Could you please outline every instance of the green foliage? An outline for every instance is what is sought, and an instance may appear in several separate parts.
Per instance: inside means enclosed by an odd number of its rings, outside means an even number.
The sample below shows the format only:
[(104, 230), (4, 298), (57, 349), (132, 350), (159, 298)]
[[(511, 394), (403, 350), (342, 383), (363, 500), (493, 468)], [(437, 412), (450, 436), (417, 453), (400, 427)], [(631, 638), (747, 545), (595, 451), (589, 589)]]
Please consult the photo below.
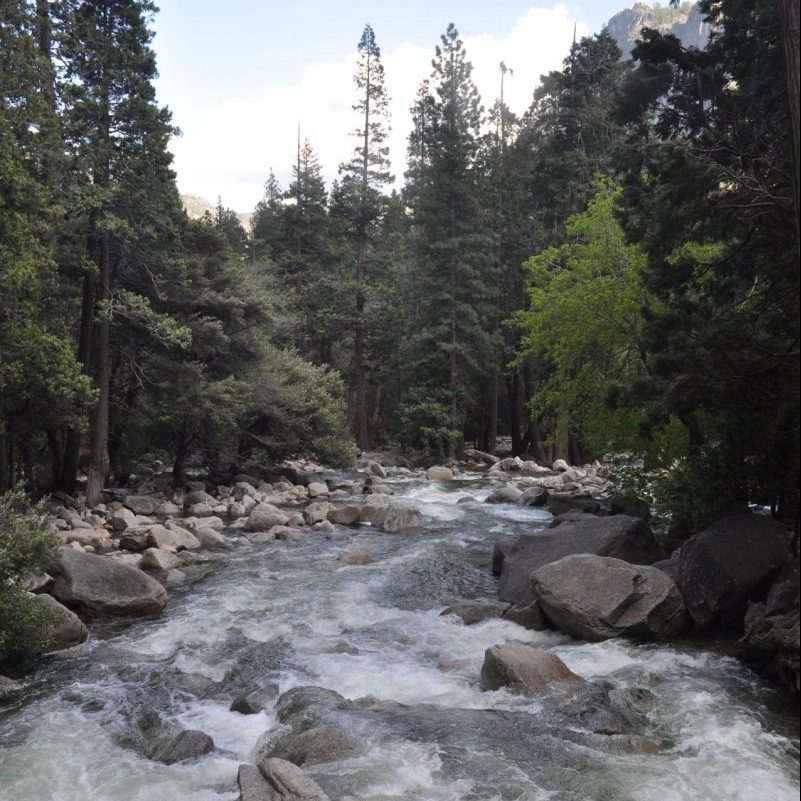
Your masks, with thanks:
[(276, 348), (266, 348), (262, 359), (253, 369), (248, 378), (252, 393), (244, 428), (252, 447), (260, 448), (273, 459), (278, 459), (305, 454), (332, 466), (343, 467), (352, 465), (356, 456), (355, 446), (346, 434), (346, 413), (344, 385), (340, 376), (330, 368), (314, 365), (303, 359), (295, 351)]
[(417, 447), (432, 447), (442, 454), (446, 454), (451, 442), (461, 434), (457, 427), (459, 422), (453, 418), (447, 393), (428, 388), (415, 388), (405, 394), (398, 410), (397, 433), (402, 444)]
[(56, 539), (49, 526), (43, 502), (30, 506), (23, 490), (19, 487), (0, 496), (0, 662), (21, 647), (40, 644), (46, 639), (47, 628), (54, 622), (52, 616), (40, 605), (32, 603), (22, 583), (27, 573), (41, 572), (52, 566), (56, 558)]
[(628, 448), (641, 449), (640, 431), (641, 415), (638, 410), (610, 406), (606, 401), (615, 383), (639, 376), (647, 369), (642, 354), (642, 308), (648, 301), (642, 278), (646, 258), (639, 248), (626, 244), (623, 232), (614, 215), (614, 208), (622, 190), (608, 179), (597, 178), (597, 191), (584, 212), (571, 216), (565, 227), (565, 244), (547, 249), (524, 264), (528, 276), (529, 308), (517, 314), (514, 322), (524, 330), (520, 355), (548, 364), (550, 369), (528, 406), (535, 417), (566, 403), (574, 424), (574, 432), (591, 452), (597, 454)]

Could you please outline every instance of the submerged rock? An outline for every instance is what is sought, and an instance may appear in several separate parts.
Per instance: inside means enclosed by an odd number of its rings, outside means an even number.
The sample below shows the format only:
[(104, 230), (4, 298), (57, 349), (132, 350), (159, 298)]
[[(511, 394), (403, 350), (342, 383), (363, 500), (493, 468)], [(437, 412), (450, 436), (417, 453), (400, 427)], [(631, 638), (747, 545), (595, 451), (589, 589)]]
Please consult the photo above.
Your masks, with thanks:
[(489, 619), (504, 617), (509, 607), (509, 604), (499, 603), (490, 603), (467, 602), (456, 604), (448, 607), (441, 612), (439, 616), (454, 616), (460, 618), (463, 624), (468, 625), (473, 625)]
[(331, 724), (311, 727), (300, 732), (291, 732), (279, 738), (264, 757), (284, 759), (298, 766), (324, 763), (338, 760), (355, 754), (357, 750), (353, 742), (341, 727)]
[(560, 629), (578, 638), (598, 641), (618, 636), (668, 638), (681, 632), (687, 625), (686, 611), (679, 591), (667, 574), (653, 567), (632, 565), (618, 559), (587, 554), (576, 554), (542, 567), (531, 575), (531, 586), (548, 619)]
[(169, 765), (177, 762), (196, 758), (211, 752), (215, 748), (213, 739), (207, 733), (197, 730), (181, 730), (177, 732), (166, 734), (156, 738), (152, 744), (148, 754), (149, 758)]

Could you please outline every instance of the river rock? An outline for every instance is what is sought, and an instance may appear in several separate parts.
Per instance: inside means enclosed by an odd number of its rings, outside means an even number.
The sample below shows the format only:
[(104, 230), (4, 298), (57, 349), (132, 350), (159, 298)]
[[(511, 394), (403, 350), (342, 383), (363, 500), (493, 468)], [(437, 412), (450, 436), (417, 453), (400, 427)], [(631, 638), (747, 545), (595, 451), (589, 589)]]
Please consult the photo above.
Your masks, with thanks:
[(325, 688), (313, 686), (299, 686), (291, 689), (281, 695), (276, 705), (276, 714), (281, 723), (294, 722), (300, 716), (306, 715), (310, 711), (335, 709), (348, 703), (344, 697), (335, 691)]
[(49, 592), (54, 582), (53, 577), (46, 573), (38, 573), (36, 574), (29, 574), (23, 579), (24, 589), (28, 592), (34, 594), (39, 594)]
[(201, 544), (204, 549), (230, 549), (233, 545), (228, 539), (213, 528), (201, 527), (195, 530), (195, 536)]
[(481, 673), (481, 685), (483, 690), (496, 690), (506, 687), (513, 691), (527, 695), (535, 695), (547, 692), (557, 685), (561, 687), (577, 687), (584, 684), (584, 680), (575, 674), (555, 655), (521, 643), (511, 642), (490, 647), (485, 653), (485, 658)]
[(490, 493), (485, 500), (486, 503), (517, 503), (524, 493), (512, 484), (508, 484), (503, 487), (495, 490)]
[(188, 493), (185, 498), (185, 505), (190, 507), (196, 504), (204, 504), (211, 507), (216, 506), (217, 500), (203, 489), (195, 489)]
[(288, 526), (274, 526), (268, 533), (273, 535), (274, 539), (285, 541), (300, 541), (304, 539), (303, 533), (296, 528)]
[(532, 487), (524, 491), (517, 501), (518, 505), (539, 507), (545, 505), (549, 496), (548, 490), (543, 487)]
[(427, 471), (427, 479), (432, 480), (446, 481), (454, 479), (453, 472), (450, 468), (443, 466), (432, 466)]
[(31, 602), (43, 607), (48, 614), (52, 616), (52, 623), (48, 626), (44, 636), (44, 652), (50, 652), (57, 651), (72, 647), (86, 641), (89, 635), (88, 629), (76, 614), (64, 606), (51, 595), (43, 594), (32, 596)]
[(327, 518), (331, 523), (339, 525), (353, 525), (359, 522), (361, 511), (360, 507), (354, 504), (351, 504), (330, 509), (327, 514)]
[(326, 519), (329, 512), (336, 507), (326, 501), (317, 501), (309, 504), (303, 511), (303, 516), (307, 525), (312, 525)]
[(384, 479), (387, 477), (387, 473), (385, 469), (382, 465), (375, 461), (367, 461), (366, 466), (367, 471), (371, 476), (375, 476), (379, 478)]
[(532, 588), (547, 618), (560, 629), (578, 638), (595, 641), (621, 636), (667, 639), (681, 632), (687, 625), (686, 609), (677, 587), (667, 575), (656, 568), (633, 565), (618, 559), (587, 554), (576, 554), (541, 567), (531, 575)]
[(164, 501), (158, 505), (154, 511), (154, 514), (158, 517), (163, 518), (179, 516), (182, 512), (182, 508), (170, 501)]
[(456, 604), (448, 607), (441, 612), (439, 616), (454, 616), (459, 618), (464, 625), (473, 625), (489, 619), (502, 618), (510, 606), (508, 604), (500, 603), (490, 603), (467, 602)]
[(611, 557), (635, 564), (650, 564), (662, 557), (663, 553), (657, 544), (649, 527), (640, 519), (622, 515), (603, 517), (580, 515), (578, 519), (555, 521), (557, 527), (537, 534), (499, 539), (493, 555), (493, 573), (500, 576), (499, 589), (500, 600), (512, 603), (528, 603), (537, 599), (529, 583), (530, 574), (541, 567), (571, 554), (585, 553)]
[(149, 758), (169, 765), (177, 762), (196, 758), (211, 752), (215, 748), (213, 739), (207, 733), (197, 730), (182, 730), (175, 733), (169, 733), (157, 738), (153, 743), (148, 754)]
[(610, 681), (590, 682), (574, 694), (569, 701), (560, 703), (557, 708), (560, 714), (565, 716), (571, 726), (579, 727), (594, 733), (608, 735), (626, 735), (642, 733), (649, 725), (647, 714), (655, 705), (657, 699), (649, 690), (642, 688), (617, 689)]
[(291, 732), (279, 738), (270, 749), (265, 757), (283, 759), (299, 766), (317, 764), (335, 761), (352, 755), (357, 752), (354, 744), (344, 731), (336, 725), (323, 725), (309, 728), (299, 733)]
[(278, 685), (274, 684), (269, 684), (245, 694), (236, 696), (230, 706), (230, 710), (245, 715), (256, 714), (262, 711), (268, 707), (272, 701), (276, 699), (278, 695)]
[(379, 509), (373, 518), (372, 524), (374, 528), (390, 533), (394, 533), (419, 529), (421, 525), (421, 516), (418, 510), (410, 504), (394, 501)]
[(326, 497), (329, 493), (329, 488), (324, 482), (311, 482), (307, 488), (309, 497), (315, 498), (320, 497)]
[(530, 630), (539, 631), (548, 629), (549, 625), (541, 606), (536, 600), (528, 603), (510, 605), (503, 614), (503, 618), (511, 622)]
[(800, 646), (799, 641), (799, 560), (791, 558), (769, 591), (765, 602), (751, 603), (745, 616), (744, 624), (745, 632), (742, 640), (745, 659), (763, 674), (797, 692), (801, 691), (801, 681), (799, 677)]
[(266, 758), (258, 761), (259, 769), (273, 792), (273, 801), (329, 801), (328, 797), (319, 786), (297, 766), (290, 762), (277, 758)]
[(92, 616), (138, 616), (154, 614), (161, 611), (166, 604), (167, 596), (162, 585), (143, 572), (113, 559), (62, 548), (52, 593), (54, 597), (70, 609)]
[(237, 784), (240, 794), (239, 801), (275, 801), (275, 796), (270, 785), (256, 766), (245, 764), (239, 765), (237, 776)]
[(201, 543), (189, 530), (178, 527), (167, 527), (159, 525), (154, 525), (149, 531), (147, 537), (147, 542), (151, 547), (166, 550), (196, 550), (201, 548)]
[(246, 481), (238, 481), (234, 484), (233, 491), (233, 496), (236, 501), (242, 501), (244, 497), (249, 497), (255, 499), (258, 497), (259, 492), (252, 482)]
[(660, 753), (661, 749), (660, 745), (654, 741), (641, 735), (608, 734), (592, 732), (568, 732), (563, 736), (572, 741), (596, 750), (616, 755), (652, 755)]
[(163, 549), (150, 547), (142, 553), (140, 564), (140, 568), (144, 570), (157, 570), (166, 571), (178, 568), (182, 565), (181, 560), (174, 554)]
[(265, 503), (260, 503), (252, 510), (245, 526), (246, 530), (253, 532), (268, 531), (275, 526), (287, 524), (288, 515), (271, 504)]
[(386, 495), (377, 494), (379, 495), (369, 495), (360, 508), (360, 522), (372, 522), (378, 510), (387, 506), (389, 501)]
[(586, 492), (579, 491), (577, 492), (550, 492), (547, 503), (547, 507), (555, 517), (571, 511), (580, 511), (589, 514), (596, 514), (602, 510), (602, 505), (598, 500)]
[(123, 531), (127, 529), (132, 528), (136, 525), (136, 516), (130, 509), (124, 508), (113, 510), (108, 517), (108, 521), (114, 531)]
[(748, 601), (762, 601), (771, 583), (790, 555), (790, 532), (782, 524), (766, 516), (743, 514), (729, 516), (715, 522), (704, 531), (690, 538), (681, 548), (679, 558), (678, 584), (692, 618), (699, 627), (706, 627), (717, 621), (741, 628)]
[(148, 546), (148, 530), (126, 530), (120, 537), (118, 541), (119, 548), (137, 553), (144, 551)]
[(127, 495), (123, 501), (123, 505), (137, 515), (144, 515), (149, 516), (154, 514), (157, 507), (165, 500), (163, 496), (157, 495)]

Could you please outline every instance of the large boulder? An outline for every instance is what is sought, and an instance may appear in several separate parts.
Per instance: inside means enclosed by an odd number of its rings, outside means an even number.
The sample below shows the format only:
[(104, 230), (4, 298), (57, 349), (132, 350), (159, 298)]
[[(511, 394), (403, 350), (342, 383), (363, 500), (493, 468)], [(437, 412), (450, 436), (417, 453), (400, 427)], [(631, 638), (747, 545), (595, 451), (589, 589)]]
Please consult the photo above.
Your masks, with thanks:
[(540, 568), (531, 575), (531, 585), (547, 618), (560, 629), (578, 638), (597, 641), (619, 636), (668, 638), (681, 632), (688, 622), (683, 600), (676, 586), (667, 574), (653, 567), (633, 565), (618, 559), (587, 554), (575, 554)]
[(271, 504), (265, 503), (261, 503), (256, 506), (252, 510), (245, 526), (246, 530), (253, 532), (269, 531), (273, 527), (279, 525), (286, 525), (288, 519), (288, 515)]
[(536, 534), (501, 539), (496, 544), (493, 560), (493, 572), (500, 577), (499, 590), (500, 600), (512, 603), (529, 603), (537, 599), (529, 583), (530, 575), (540, 567), (573, 554), (586, 553), (616, 558), (634, 564), (648, 565), (664, 556), (647, 524), (642, 519), (621, 515), (602, 517), (582, 514), (568, 520), (555, 520), (556, 527)]
[(237, 776), (237, 784), (240, 793), (239, 801), (274, 801), (275, 797), (272, 788), (256, 766), (247, 764), (243, 764), (239, 766)]
[(545, 505), (548, 499), (549, 494), (547, 489), (543, 487), (530, 487), (524, 491), (517, 501), (518, 505), (539, 507)]
[(603, 510), (600, 502), (589, 494), (582, 491), (575, 492), (551, 492), (548, 497), (547, 502), (547, 508), (555, 517), (571, 511), (579, 511), (590, 514), (595, 514)]
[(32, 596), (31, 601), (43, 608), (50, 618), (50, 622), (45, 633), (43, 645), (43, 651), (48, 652), (59, 651), (83, 643), (89, 636), (88, 629), (76, 614), (64, 606), (52, 596), (45, 594), (40, 594)]
[(136, 515), (130, 509), (124, 508), (113, 510), (108, 517), (108, 521), (114, 531), (123, 531), (136, 525)]
[(378, 509), (373, 517), (372, 524), (374, 528), (390, 533), (394, 533), (419, 529), (421, 525), (421, 517), (419, 511), (410, 504), (396, 501)]
[(747, 514), (726, 516), (690, 539), (681, 547), (677, 583), (684, 597), (688, 610), (696, 624), (703, 628), (717, 622), (741, 628), (748, 601), (762, 601), (773, 580), (790, 555), (790, 533), (783, 525), (766, 516)]
[(360, 508), (360, 522), (372, 522), (377, 514), (378, 510), (385, 507), (389, 504), (389, 500), (386, 495), (377, 494), (367, 496)]
[(513, 642), (493, 646), (486, 650), (481, 673), (481, 685), (483, 690), (496, 690), (506, 687), (512, 691), (526, 695), (536, 695), (545, 693), (554, 688), (578, 687), (584, 685), (584, 680), (572, 672), (557, 656), (525, 644)]
[(427, 471), (427, 479), (432, 480), (446, 481), (454, 479), (453, 472), (450, 468), (443, 466), (432, 466)]
[(163, 496), (157, 495), (129, 495), (124, 498), (123, 505), (137, 515), (153, 515), (161, 503), (166, 500)]
[(750, 604), (745, 616), (743, 641), (745, 659), (762, 673), (799, 692), (801, 688), (799, 673), (800, 654), (799, 631), (799, 567), (797, 558), (789, 561), (771, 588), (764, 602)]
[(161, 584), (143, 572), (113, 559), (62, 547), (51, 594), (67, 607), (87, 616), (143, 616), (160, 612), (166, 604), (167, 596)]
[(328, 797), (315, 781), (305, 774), (299, 767), (288, 761), (278, 758), (266, 758), (258, 761), (258, 767), (267, 783), (273, 792), (272, 801), (329, 801)]

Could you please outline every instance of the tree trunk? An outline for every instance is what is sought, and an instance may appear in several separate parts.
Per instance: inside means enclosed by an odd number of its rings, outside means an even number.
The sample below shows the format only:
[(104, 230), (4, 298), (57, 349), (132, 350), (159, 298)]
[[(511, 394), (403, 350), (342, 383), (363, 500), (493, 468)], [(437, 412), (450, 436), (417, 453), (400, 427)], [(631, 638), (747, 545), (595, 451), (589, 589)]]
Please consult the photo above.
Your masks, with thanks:
[(519, 370), (515, 368), (508, 379), (509, 407), (509, 426), (510, 430), (512, 451), (513, 455), (519, 455), (521, 446), (520, 423), (520, 403)]
[(784, 50), (790, 131), (791, 156), (796, 242), (796, 256), (799, 254), (799, 189), (800, 130), (799, 109), (801, 86), (799, 55), (799, 26), (800, 6), (798, 0), (781, 0), (780, 16), (782, 45)]
[(487, 427), (487, 439), (485, 452), (494, 453), (497, 443), (498, 417), (498, 402), (499, 382), (498, 371), (494, 370), (492, 376), (490, 387), (489, 402), (489, 413)]
[(175, 489), (182, 489), (187, 483), (185, 463), (188, 451), (186, 432), (185, 428), (179, 433), (173, 466), (173, 475), (172, 484)]
[[(93, 324), (95, 301), (95, 279), (90, 273), (86, 272), (83, 281), (81, 316), (77, 357), (85, 374), (89, 373), (91, 359)], [(81, 437), (80, 431), (73, 428), (66, 432), (61, 474), (59, 485), (62, 490), (69, 494), (74, 493), (78, 466)]]
[(97, 327), (97, 361), (96, 380), (98, 392), (98, 400), (95, 415), (94, 436), (90, 463), (87, 476), (86, 504), (89, 509), (98, 504), (110, 467), (108, 449), (111, 363), (110, 340), (110, 309), (106, 307), (110, 298), (111, 245), (109, 232), (105, 231), (102, 233), (98, 301), (101, 311)]
[(561, 400), (558, 405), (555, 427), (555, 435), (554, 440), (555, 444), (554, 455), (554, 460), (561, 459), (569, 461), (570, 457), (569, 450), (569, 432), (570, 420), (568, 407), (565, 401)]

